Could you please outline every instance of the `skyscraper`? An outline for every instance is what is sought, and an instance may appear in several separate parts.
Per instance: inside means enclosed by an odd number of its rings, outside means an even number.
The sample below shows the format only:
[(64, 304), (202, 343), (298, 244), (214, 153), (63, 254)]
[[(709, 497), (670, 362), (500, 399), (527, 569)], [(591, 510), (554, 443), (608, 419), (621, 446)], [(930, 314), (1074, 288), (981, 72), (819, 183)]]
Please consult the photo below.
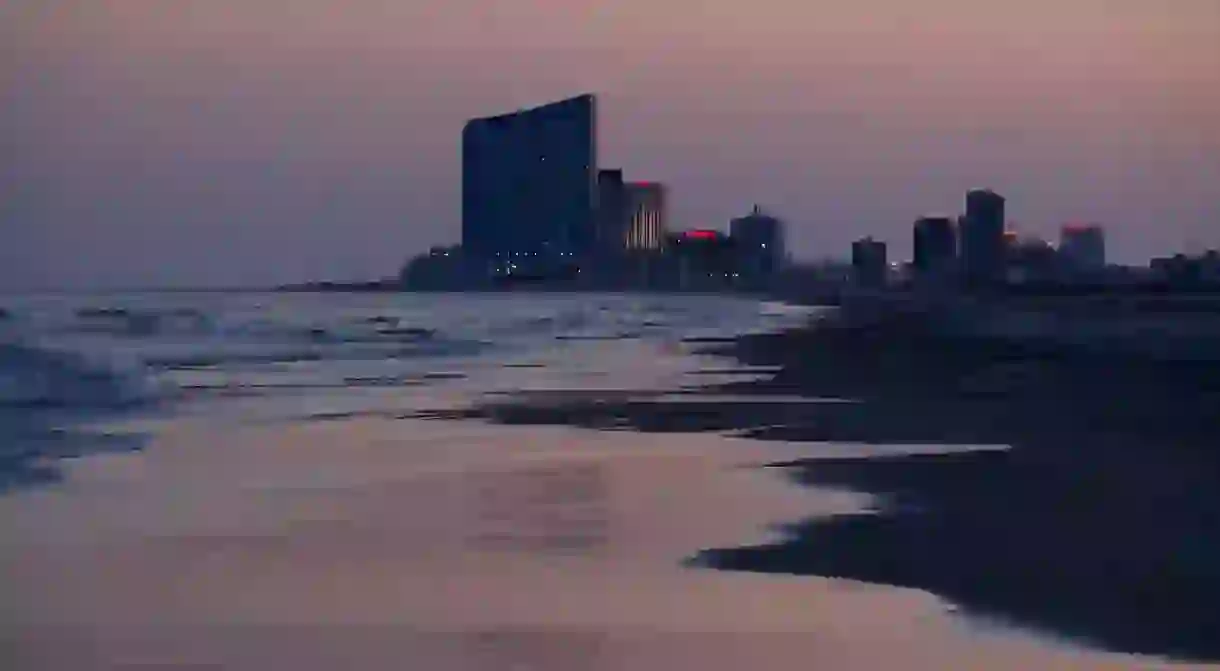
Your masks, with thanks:
[(985, 283), (1001, 279), (1004, 273), (1005, 253), (1005, 199), (991, 190), (973, 190), (967, 193), (965, 214), (960, 232), (962, 269), (967, 280), (976, 283)]
[(1094, 224), (1069, 224), (1062, 227), (1059, 248), (1059, 254), (1070, 270), (1090, 272), (1104, 269), (1106, 261), (1105, 233), (1101, 226)]
[(887, 247), (885, 243), (869, 237), (857, 241), (852, 244), (852, 263), (853, 273), (856, 283), (863, 286), (875, 288), (885, 285), (888, 273)]
[(596, 240), (595, 247), (604, 256), (615, 256), (623, 251), (632, 213), (629, 208), (628, 192), (622, 169), (604, 169), (598, 171), (598, 206)]
[(521, 111), (467, 122), (462, 135), (462, 242), (465, 253), (479, 258), (524, 257), (553, 260), (586, 254), (594, 245), (597, 185), (595, 97), (584, 95)]
[(643, 250), (656, 251), (662, 248), (666, 233), (666, 197), (664, 185), (654, 182), (633, 182), (627, 184), (626, 190), (629, 218), (624, 244), (627, 250)]
[(957, 233), (953, 221), (947, 217), (924, 217), (916, 221), (914, 228), (914, 253), (913, 264), (916, 271), (922, 276), (947, 274), (955, 267), (957, 254)]
[(764, 213), (756, 204), (748, 215), (732, 219), (729, 226), (730, 236), (734, 243), (739, 255), (739, 270), (746, 275), (747, 280), (757, 280), (771, 275), (782, 268), (786, 258), (784, 227), (782, 220)]

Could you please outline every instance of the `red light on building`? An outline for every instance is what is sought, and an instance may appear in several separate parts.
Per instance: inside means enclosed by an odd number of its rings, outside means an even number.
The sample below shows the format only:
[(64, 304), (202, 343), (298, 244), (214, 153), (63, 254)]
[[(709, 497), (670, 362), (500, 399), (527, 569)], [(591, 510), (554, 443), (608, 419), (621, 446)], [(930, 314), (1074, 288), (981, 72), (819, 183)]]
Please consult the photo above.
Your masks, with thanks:
[(687, 239), (706, 240), (711, 240), (719, 238), (719, 232), (712, 230), (701, 229), (686, 231), (682, 236)]

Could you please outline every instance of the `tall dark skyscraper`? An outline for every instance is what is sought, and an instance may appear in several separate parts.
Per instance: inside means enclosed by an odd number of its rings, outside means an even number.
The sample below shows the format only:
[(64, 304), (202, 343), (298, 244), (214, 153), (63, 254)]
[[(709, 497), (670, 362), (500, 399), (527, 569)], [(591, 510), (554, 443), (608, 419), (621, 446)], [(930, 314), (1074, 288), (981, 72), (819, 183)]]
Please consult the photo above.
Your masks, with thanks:
[(748, 279), (755, 280), (770, 276), (782, 268), (786, 260), (784, 223), (776, 217), (764, 213), (756, 204), (748, 215), (731, 219), (729, 224), (730, 236), (737, 247), (741, 263), (740, 271), (746, 274)]
[(946, 217), (925, 217), (916, 221), (914, 228), (914, 254), (913, 263), (916, 270), (923, 275), (948, 273), (955, 266), (957, 254), (957, 233), (953, 221)]
[(852, 261), (853, 273), (856, 283), (860, 285), (873, 288), (885, 286), (888, 272), (887, 248), (886, 244), (869, 237), (857, 241), (852, 244)]
[(621, 169), (604, 169), (598, 171), (598, 208), (596, 246), (599, 251), (611, 255), (622, 252), (630, 222), (630, 216), (627, 186)]
[(1062, 258), (1074, 271), (1097, 271), (1103, 269), (1106, 264), (1105, 232), (1101, 226), (1094, 224), (1071, 224), (1062, 226), (1059, 251)]
[(960, 232), (962, 268), (967, 279), (974, 282), (987, 282), (1001, 279), (1004, 273), (1005, 255), (1005, 198), (989, 190), (973, 190), (967, 194), (965, 214)]
[(467, 122), (462, 137), (462, 242), (465, 253), (480, 258), (508, 257), (547, 260), (583, 256), (591, 250), (595, 240), (597, 192), (596, 119), (594, 95), (584, 95), (521, 111)]

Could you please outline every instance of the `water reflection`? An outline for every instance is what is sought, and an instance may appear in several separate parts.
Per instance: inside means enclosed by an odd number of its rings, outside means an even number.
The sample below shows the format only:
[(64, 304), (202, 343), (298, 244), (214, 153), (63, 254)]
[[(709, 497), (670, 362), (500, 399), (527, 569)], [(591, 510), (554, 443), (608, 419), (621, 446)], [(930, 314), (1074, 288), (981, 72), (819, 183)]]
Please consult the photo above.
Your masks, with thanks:
[(607, 634), (595, 631), (561, 631), (500, 629), (472, 633), (463, 637), (461, 644), (464, 671), (496, 671), (513, 670), (546, 671), (595, 670), (617, 668), (613, 663)]
[(468, 487), (474, 501), (473, 528), (469, 541), (473, 548), (482, 551), (508, 551), (551, 554), (589, 554), (603, 552), (609, 543), (609, 491), (607, 474), (601, 464), (580, 463), (540, 466), (505, 472), (471, 474)]

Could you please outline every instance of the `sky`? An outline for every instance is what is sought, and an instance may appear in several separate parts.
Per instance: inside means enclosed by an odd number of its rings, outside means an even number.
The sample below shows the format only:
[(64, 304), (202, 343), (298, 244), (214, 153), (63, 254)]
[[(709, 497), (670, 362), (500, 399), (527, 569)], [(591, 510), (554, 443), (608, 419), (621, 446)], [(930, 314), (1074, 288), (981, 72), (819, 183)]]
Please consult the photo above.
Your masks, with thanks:
[(669, 185), (671, 227), (718, 227), (757, 203), (787, 220), (790, 246), (799, 258), (843, 257), (853, 239), (869, 234), (890, 241), (899, 257), (909, 253), (911, 224), (919, 215), (960, 212), (968, 188), (991, 187), (1009, 198), (1009, 217), (1021, 232), (1053, 238), (1066, 220), (1105, 223), (1112, 259), (1139, 263), (1153, 255), (1220, 247), (1220, 3), (1215, 0), (800, 0), (0, 0), (0, 288), (256, 285), (312, 279), (363, 279), (392, 274), (410, 254), (460, 239), (460, 132), (464, 121), (591, 91), (599, 95), (599, 163)]

